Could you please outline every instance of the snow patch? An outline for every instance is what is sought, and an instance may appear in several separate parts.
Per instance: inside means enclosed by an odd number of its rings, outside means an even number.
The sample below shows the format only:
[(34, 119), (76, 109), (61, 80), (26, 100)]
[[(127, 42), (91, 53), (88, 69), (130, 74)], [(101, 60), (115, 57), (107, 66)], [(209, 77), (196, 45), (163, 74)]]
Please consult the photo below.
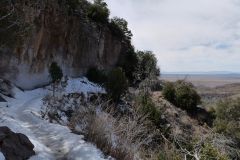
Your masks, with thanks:
[(91, 82), (86, 78), (80, 78), (74, 79), (71, 78), (68, 80), (68, 84), (65, 90), (67, 94), (68, 93), (85, 93), (83, 94), (92, 93), (106, 93), (106, 91), (100, 86), (96, 84)]
[(0, 154), (0, 160), (5, 160), (5, 158), (3, 154), (2, 153), (1, 151)]
[[(92, 144), (85, 142), (82, 135), (77, 135), (71, 132), (70, 128), (57, 124), (52, 124), (42, 119), (40, 113), (41, 107), (43, 103), (42, 99), (47, 96), (51, 94), (50, 86), (46, 87), (24, 92), (17, 88), (14, 88), (15, 98), (4, 97), (8, 102), (9, 107), (0, 107), (0, 126), (8, 126), (12, 131), (25, 134), (35, 146), (34, 150), (35, 150), (37, 155), (30, 158), (30, 160), (52, 160), (59, 159), (86, 160), (102, 160), (106, 159), (100, 150), (98, 149)], [(70, 78), (68, 82), (66, 89), (62, 94), (75, 93), (82, 93), (86, 94), (91, 93), (105, 93), (105, 90), (101, 87), (89, 81), (85, 78), (80, 78), (74, 79)]]

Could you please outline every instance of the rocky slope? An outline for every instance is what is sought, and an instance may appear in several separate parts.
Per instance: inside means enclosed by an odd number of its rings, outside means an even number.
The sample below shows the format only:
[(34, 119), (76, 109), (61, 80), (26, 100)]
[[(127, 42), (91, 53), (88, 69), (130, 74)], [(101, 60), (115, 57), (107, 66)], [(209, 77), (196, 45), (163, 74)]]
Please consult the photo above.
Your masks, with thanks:
[[(60, 1), (42, 1), (38, 3), (35, 1), (28, 1), (28, 3), (20, 2), (21, 13), (23, 13), (24, 21), (28, 24), (26, 36), (19, 43), (17, 39), (11, 44), (11, 47), (0, 47), (0, 77), (12, 81), (22, 88), (26, 89), (30, 89), (34, 87), (48, 83), (48, 66), (55, 60), (61, 67), (65, 75), (76, 77), (85, 73), (91, 67), (105, 68), (106, 69), (113, 67), (116, 63), (120, 54), (124, 52), (126, 46), (125, 42), (113, 34), (112, 32), (106, 24), (99, 24), (92, 21), (87, 17), (86, 12), (83, 5), (70, 13), (66, 6), (60, 3)], [(88, 3), (83, 0), (86, 6)]]
[(153, 102), (154, 102), (158, 109), (160, 109), (162, 113), (162, 120), (166, 122), (170, 130), (173, 135), (178, 135), (192, 137), (189, 135), (203, 135), (208, 133), (210, 131), (203, 125), (201, 125), (201, 123), (203, 124), (199, 118), (199, 115), (194, 117), (194, 118), (190, 116), (187, 112), (182, 110), (179, 108), (178, 108), (169, 102), (163, 97), (161, 92), (154, 92), (152, 95)]

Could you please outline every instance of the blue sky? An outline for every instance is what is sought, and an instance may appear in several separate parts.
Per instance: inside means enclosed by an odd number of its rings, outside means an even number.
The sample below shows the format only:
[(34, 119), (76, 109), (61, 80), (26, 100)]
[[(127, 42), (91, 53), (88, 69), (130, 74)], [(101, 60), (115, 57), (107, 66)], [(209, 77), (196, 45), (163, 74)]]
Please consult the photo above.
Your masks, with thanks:
[(129, 23), (129, 27), (133, 33), (133, 43), (137, 49), (154, 51), (158, 59), (159, 65), (162, 71), (169, 72), (207, 71), (227, 71), (240, 72), (240, 0), (106, 0), (111, 11), (111, 17), (116, 16), (125, 18)]

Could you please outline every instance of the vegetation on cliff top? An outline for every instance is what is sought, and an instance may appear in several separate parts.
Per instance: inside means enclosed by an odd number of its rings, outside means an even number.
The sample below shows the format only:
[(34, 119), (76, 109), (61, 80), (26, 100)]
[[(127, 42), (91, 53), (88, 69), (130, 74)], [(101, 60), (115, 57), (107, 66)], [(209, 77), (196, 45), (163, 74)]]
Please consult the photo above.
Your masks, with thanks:
[(20, 4), (16, 4), (11, 1), (7, 0), (2, 0), (0, 4), (0, 47), (12, 47), (17, 44), (21, 44), (22, 40), (23, 42), (24, 37), (26, 37), (30, 28), (30, 24), (27, 23), (24, 18), (24, 15), (22, 14), (23, 10), (20, 6)]

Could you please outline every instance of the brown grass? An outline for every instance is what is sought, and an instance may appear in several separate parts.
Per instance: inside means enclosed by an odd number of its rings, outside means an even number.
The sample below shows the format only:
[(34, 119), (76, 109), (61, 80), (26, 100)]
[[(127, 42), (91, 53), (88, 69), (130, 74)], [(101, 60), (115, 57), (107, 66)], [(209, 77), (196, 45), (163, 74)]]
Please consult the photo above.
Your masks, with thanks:
[(97, 145), (97, 147), (101, 149), (106, 155), (110, 155), (118, 160), (132, 160), (139, 159), (140, 153), (141, 151), (145, 150), (145, 147), (152, 142), (154, 134), (154, 130), (149, 129), (149, 122), (146, 117), (141, 114), (137, 112), (132, 114), (132, 116), (127, 116), (115, 117), (111, 109), (107, 109), (103, 110), (99, 109), (97, 112), (94, 106), (89, 105), (88, 107), (81, 106), (79, 110), (76, 112), (71, 121), (71, 126), (75, 126), (75, 128), (81, 126), (79, 130), (83, 132), (86, 137), (88, 141), (92, 142)]

